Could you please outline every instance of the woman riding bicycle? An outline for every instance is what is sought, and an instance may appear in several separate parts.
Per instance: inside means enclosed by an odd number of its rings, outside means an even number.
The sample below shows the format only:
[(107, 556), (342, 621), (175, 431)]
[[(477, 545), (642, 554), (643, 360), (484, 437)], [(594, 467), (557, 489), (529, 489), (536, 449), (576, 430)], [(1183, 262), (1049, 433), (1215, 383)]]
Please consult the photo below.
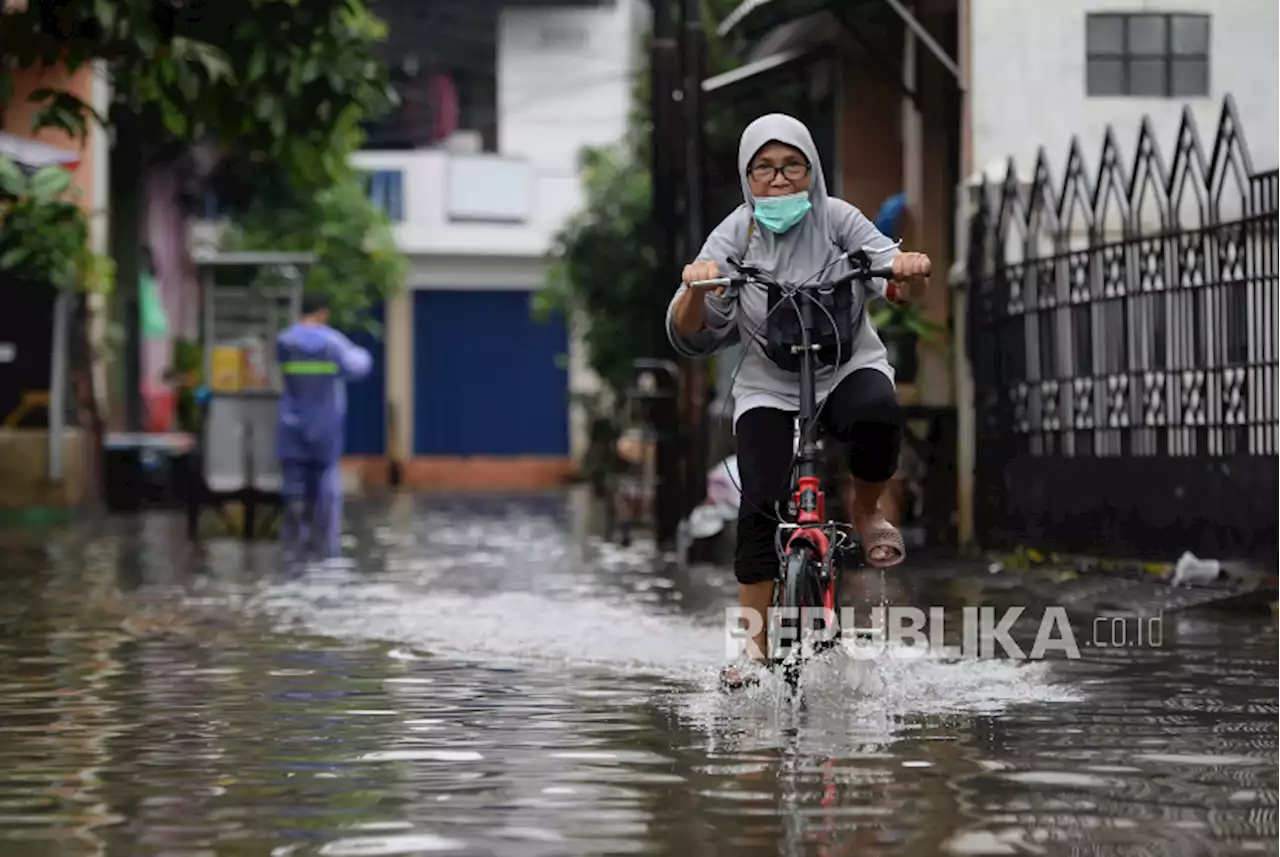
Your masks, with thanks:
[[(827, 281), (851, 270), (843, 255), (865, 249), (874, 267), (892, 266), (896, 282), (875, 281), (853, 287), (852, 317), (843, 327), (851, 333), (838, 365), (824, 365), (815, 373), (820, 425), (829, 436), (848, 445), (855, 492), (851, 521), (860, 536), (867, 564), (877, 568), (896, 565), (906, 557), (902, 537), (879, 510), (879, 501), (897, 466), (902, 433), (902, 414), (896, 399), (893, 368), (865, 308), (872, 295), (906, 300), (906, 285), (924, 280), (931, 271), (930, 258), (920, 253), (902, 253), (853, 205), (828, 195), (818, 154), (808, 128), (790, 116), (770, 113), (750, 123), (741, 136), (738, 159), (744, 202), (713, 230), (694, 262), (683, 268), (682, 283), (667, 309), (667, 333), (675, 349), (687, 357), (707, 357), (741, 340), (746, 352), (733, 384), (735, 437), (742, 488), (735, 555), (740, 608), (763, 619), (770, 607), (779, 562), (774, 545), (778, 509), (785, 510), (790, 488), (794, 420), (799, 406), (799, 374), (781, 369), (768, 355), (769, 310), (766, 289), (750, 284), (739, 290), (689, 288), (689, 284), (733, 273), (731, 257), (784, 284)], [(764, 660), (767, 633), (760, 631), (747, 654), (758, 663)], [(749, 680), (744, 672), (729, 666), (721, 676), (726, 685), (735, 686)], [(784, 306), (775, 312), (795, 312)]]

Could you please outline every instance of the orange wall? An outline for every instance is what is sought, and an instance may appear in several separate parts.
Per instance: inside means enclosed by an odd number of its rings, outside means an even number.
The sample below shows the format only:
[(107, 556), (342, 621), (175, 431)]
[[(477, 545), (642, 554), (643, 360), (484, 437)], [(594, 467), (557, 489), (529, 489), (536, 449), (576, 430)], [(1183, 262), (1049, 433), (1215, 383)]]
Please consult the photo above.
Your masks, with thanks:
[[(4, 106), (1, 127), (5, 131), (31, 139), (31, 121), (39, 106), (28, 101), (29, 94), (41, 88), (50, 88), (68, 91), (87, 103), (92, 103), (93, 87), (93, 71), (90, 65), (84, 64), (74, 73), (70, 73), (61, 65), (44, 69), (19, 70), (15, 72), (14, 95), (9, 105)], [(93, 192), (94, 164), (88, 139), (82, 142), (70, 138), (59, 132), (46, 130), (33, 137), (38, 141), (76, 152), (82, 159), (73, 174), (74, 183), (81, 193), (81, 206), (87, 213), (94, 208)]]
[[(902, 92), (883, 72), (873, 72), (864, 65), (850, 62), (842, 70), (842, 98), (841, 127), (838, 142), (842, 198), (856, 206), (869, 217), (874, 217), (883, 201), (890, 196), (903, 190), (903, 143), (900, 119), (902, 111)], [(874, 126), (868, 124), (867, 117), (879, 117)]]
[[(874, 70), (864, 62), (849, 62), (842, 70), (843, 101), (839, 147), (843, 197), (871, 217), (888, 196), (905, 190), (905, 144), (902, 117), (905, 94), (894, 79), (900, 71), (904, 30), (899, 26), (891, 30), (895, 37), (884, 41), (884, 68)], [(947, 148), (951, 102), (958, 96), (946, 70), (920, 45), (916, 91), (922, 116), (920, 198), (904, 219), (903, 248), (925, 252), (932, 258), (934, 274), (925, 293), (916, 301), (926, 318), (945, 326), (951, 313), (948, 274), (952, 262), (950, 249), (954, 220), (952, 197), (953, 178)], [(950, 350), (921, 345), (918, 350), (920, 365), (915, 394), (928, 405), (952, 402)], [(922, 20), (937, 36), (944, 25), (924, 15)], [(873, 128), (867, 121), (867, 116), (881, 117)]]

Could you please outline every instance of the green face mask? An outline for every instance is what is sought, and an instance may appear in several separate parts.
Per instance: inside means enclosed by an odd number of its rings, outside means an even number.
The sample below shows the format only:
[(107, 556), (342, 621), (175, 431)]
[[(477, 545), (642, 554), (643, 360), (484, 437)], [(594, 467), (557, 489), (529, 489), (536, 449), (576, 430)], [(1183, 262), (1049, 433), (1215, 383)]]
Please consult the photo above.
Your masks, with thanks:
[(779, 234), (786, 232), (800, 222), (812, 207), (807, 190), (784, 196), (758, 198), (755, 202), (754, 216), (761, 225), (772, 232)]

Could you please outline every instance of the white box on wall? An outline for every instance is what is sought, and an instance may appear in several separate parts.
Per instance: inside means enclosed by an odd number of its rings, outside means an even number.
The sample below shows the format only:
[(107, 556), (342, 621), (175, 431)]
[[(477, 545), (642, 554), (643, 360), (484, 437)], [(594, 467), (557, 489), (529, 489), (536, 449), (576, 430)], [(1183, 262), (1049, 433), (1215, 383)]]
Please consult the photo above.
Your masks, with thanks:
[(447, 176), (447, 217), (451, 220), (515, 223), (522, 223), (530, 218), (533, 200), (533, 174), (529, 164), (521, 159), (487, 155), (450, 155)]

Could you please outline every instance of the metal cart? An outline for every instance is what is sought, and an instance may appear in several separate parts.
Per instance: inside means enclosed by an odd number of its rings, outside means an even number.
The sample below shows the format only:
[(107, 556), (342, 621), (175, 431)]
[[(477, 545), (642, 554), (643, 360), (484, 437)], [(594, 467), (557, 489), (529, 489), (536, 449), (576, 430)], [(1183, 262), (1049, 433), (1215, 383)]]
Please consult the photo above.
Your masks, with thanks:
[(659, 458), (664, 451), (668, 453), (675, 439), (659, 427), (672, 425), (680, 372), (675, 364), (665, 360), (641, 359), (634, 361), (635, 381), (626, 394), (616, 456), (621, 467), (611, 478), (610, 533), (624, 546), (630, 545), (635, 530), (654, 531), (662, 478)]
[[(258, 508), (268, 506), (278, 518), (282, 507), (282, 477), (275, 449), (276, 429), (282, 381), (275, 357), (276, 334), (299, 317), (306, 270), (315, 261), (312, 254), (278, 253), (218, 253), (195, 257), (201, 277), (203, 311), (201, 322), (204, 378), (209, 395), (201, 410), (201, 424), (196, 447), (190, 459), (191, 484), (187, 496), (187, 526), (189, 539), (198, 539), (200, 516), (205, 507), (212, 505), (227, 522), (226, 504), (240, 503), (243, 510), (242, 534), (246, 540), (254, 537)], [(215, 383), (215, 349), (240, 346), (257, 355), (256, 376), (234, 390)], [(227, 284), (219, 274), (232, 268), (250, 271), (243, 284)], [(261, 284), (258, 273), (274, 268), (282, 274), (270, 284)]]

